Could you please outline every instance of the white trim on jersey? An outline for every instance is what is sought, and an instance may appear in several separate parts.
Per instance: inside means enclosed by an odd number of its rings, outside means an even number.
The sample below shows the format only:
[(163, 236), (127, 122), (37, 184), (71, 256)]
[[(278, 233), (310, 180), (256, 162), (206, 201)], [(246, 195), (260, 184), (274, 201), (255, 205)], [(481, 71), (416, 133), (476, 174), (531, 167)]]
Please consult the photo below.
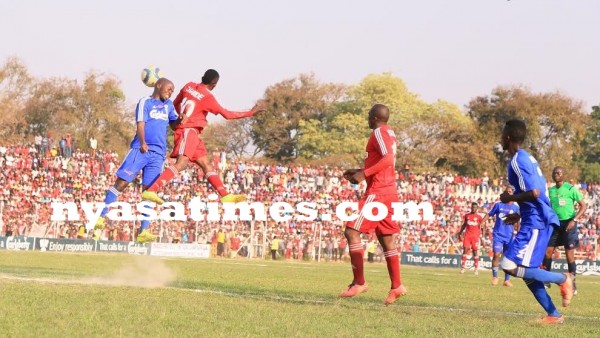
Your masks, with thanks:
[(539, 230), (537, 229), (532, 229), (532, 236), (526, 247), (526, 248), (522, 262), (522, 265), (526, 266), (530, 266), (531, 259), (537, 242)]
[[(364, 215), (362, 211), (362, 209), (359, 215), (353, 226), (354, 229), (358, 231), (360, 228), (364, 219)], [(371, 194), (370, 196), (369, 194), (365, 202), (365, 205), (369, 203), (373, 202), (376, 196), (375, 194)]]
[(138, 103), (138, 106), (135, 108), (137, 109), (136, 114), (136, 122), (144, 122), (144, 116), (145, 102), (147, 101), (148, 97), (144, 97), (143, 99), (142, 97)]
[(518, 178), (519, 184), (520, 189), (524, 192), (526, 191), (526, 188), (523, 176), (517, 162), (518, 152), (513, 156), (513, 158), (511, 161), (511, 165), (514, 171)]
[(374, 134), (377, 142), (380, 148), (381, 154), (381, 155), (385, 156), (387, 153), (388, 152), (383, 139), (380, 128), (376, 128), (374, 131)]

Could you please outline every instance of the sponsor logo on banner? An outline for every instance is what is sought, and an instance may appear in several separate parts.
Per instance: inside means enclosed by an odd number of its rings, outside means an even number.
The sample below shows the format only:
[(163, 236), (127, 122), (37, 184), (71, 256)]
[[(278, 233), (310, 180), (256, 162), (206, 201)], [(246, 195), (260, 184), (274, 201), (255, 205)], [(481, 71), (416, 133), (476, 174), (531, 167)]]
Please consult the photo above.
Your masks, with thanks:
[(95, 252), (95, 241), (91, 240), (62, 239), (40, 238), (36, 240), (36, 249), (41, 251), (56, 252)]
[(210, 254), (210, 245), (206, 244), (183, 244), (161, 243), (151, 243), (150, 255), (156, 256), (173, 257), (196, 258), (209, 258)]
[(35, 237), (0, 237), (0, 249), (12, 250), (23, 251), (30, 250), (34, 250)]
[(133, 242), (129, 242), (127, 247), (127, 251), (129, 254), (144, 255), (149, 255), (150, 253), (150, 248), (149, 244), (142, 244)]
[(43, 238), (39, 240), (40, 251), (44, 252), (48, 250), (48, 245), (49, 247), (50, 240), (45, 238)]

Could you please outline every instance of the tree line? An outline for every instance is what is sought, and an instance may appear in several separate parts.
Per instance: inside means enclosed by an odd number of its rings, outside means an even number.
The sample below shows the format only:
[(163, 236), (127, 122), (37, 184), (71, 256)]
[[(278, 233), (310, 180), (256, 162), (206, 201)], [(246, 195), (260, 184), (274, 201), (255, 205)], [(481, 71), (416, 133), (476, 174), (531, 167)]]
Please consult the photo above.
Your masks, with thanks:
[[(476, 177), (486, 171), (491, 175), (505, 176), (507, 159), (499, 144), (500, 132), (505, 121), (512, 118), (524, 119), (528, 125), (529, 135), (526, 146), (539, 161), (547, 177), (556, 164), (565, 167), (569, 176), (586, 181), (600, 181), (600, 106), (587, 108), (579, 101), (560, 92), (535, 92), (524, 86), (500, 86), (492, 89), (490, 93), (476, 96), (463, 108), (444, 100), (428, 103), (409, 90), (403, 80), (388, 73), (367, 75), (360, 83), (353, 85), (320, 82), (313, 74), (302, 74), (269, 86), (260, 99), (268, 110), (252, 118), (211, 125), (202, 133), (208, 149), (218, 148), (241, 158), (256, 157), (281, 163), (290, 162), (354, 167), (362, 163), (370, 131), (367, 126), (367, 110), (375, 103), (385, 103), (393, 113), (389, 123), (395, 131), (398, 141), (396, 166), (402, 167), (406, 164), (416, 171), (452, 172)], [(35, 134), (72, 134), (76, 147), (85, 148), (90, 137), (95, 136), (102, 148), (114, 150), (123, 156), (134, 133), (132, 114), (117, 78), (99, 73), (88, 73), (82, 83), (66, 78), (36, 79), (29, 74), (25, 65), (16, 57), (7, 59), (0, 69), (0, 135), (5, 143), (30, 142)]]

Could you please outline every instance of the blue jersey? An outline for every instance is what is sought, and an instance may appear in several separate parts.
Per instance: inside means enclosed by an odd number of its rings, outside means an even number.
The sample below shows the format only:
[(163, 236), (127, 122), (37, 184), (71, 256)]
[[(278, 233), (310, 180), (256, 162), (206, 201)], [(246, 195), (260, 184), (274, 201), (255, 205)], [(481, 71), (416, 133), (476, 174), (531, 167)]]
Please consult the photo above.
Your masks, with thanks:
[(536, 159), (525, 150), (519, 149), (511, 159), (508, 168), (508, 182), (515, 187), (515, 194), (521, 193), (535, 189), (539, 190), (539, 197), (534, 201), (528, 201), (520, 203), (521, 225), (530, 227), (536, 229), (543, 229), (550, 225), (559, 226), (559, 219), (553, 210), (548, 196), (547, 183)]
[[(167, 138), (167, 130), (169, 122), (177, 120), (178, 116), (175, 111), (172, 101), (169, 99), (163, 102), (161, 100), (150, 97), (143, 97), (138, 103), (135, 110), (136, 118), (136, 122), (145, 122), (145, 140), (148, 146), (149, 150), (160, 154), (164, 156), (166, 152)], [(129, 147), (132, 149), (139, 149), (141, 145), (137, 132)]]
[(513, 235), (514, 226), (511, 224), (504, 223), (504, 219), (507, 215), (519, 212), (519, 206), (515, 203), (507, 203), (497, 202), (487, 214), (491, 217), (496, 217), (493, 232), (493, 237), (496, 238), (511, 239)]

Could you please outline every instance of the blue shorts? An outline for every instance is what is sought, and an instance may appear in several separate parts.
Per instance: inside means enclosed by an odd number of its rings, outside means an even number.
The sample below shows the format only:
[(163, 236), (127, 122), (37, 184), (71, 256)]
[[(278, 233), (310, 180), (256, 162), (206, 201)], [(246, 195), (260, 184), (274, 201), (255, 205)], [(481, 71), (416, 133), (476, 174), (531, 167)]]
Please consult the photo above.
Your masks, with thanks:
[(556, 247), (563, 246), (567, 250), (573, 250), (578, 248), (579, 244), (578, 229), (576, 225), (568, 232), (566, 230), (567, 225), (572, 219), (567, 220), (560, 220), (560, 227), (554, 231), (548, 243), (548, 247)]
[(160, 175), (162, 171), (165, 158), (164, 155), (151, 151), (147, 151), (146, 153), (141, 153), (139, 149), (131, 149), (126, 156), (120, 167), (117, 171), (116, 175), (120, 178), (128, 182), (133, 181), (139, 172), (142, 171), (142, 184), (149, 187)]
[(493, 253), (502, 253), (507, 250), (512, 240), (512, 238), (507, 238), (493, 234)]
[(537, 268), (542, 264), (546, 250), (548, 241), (554, 230), (554, 226), (550, 225), (543, 229), (535, 229), (525, 225), (521, 225), (521, 228), (515, 237), (509, 245), (508, 249), (504, 252), (504, 256), (508, 259), (521, 266)]

